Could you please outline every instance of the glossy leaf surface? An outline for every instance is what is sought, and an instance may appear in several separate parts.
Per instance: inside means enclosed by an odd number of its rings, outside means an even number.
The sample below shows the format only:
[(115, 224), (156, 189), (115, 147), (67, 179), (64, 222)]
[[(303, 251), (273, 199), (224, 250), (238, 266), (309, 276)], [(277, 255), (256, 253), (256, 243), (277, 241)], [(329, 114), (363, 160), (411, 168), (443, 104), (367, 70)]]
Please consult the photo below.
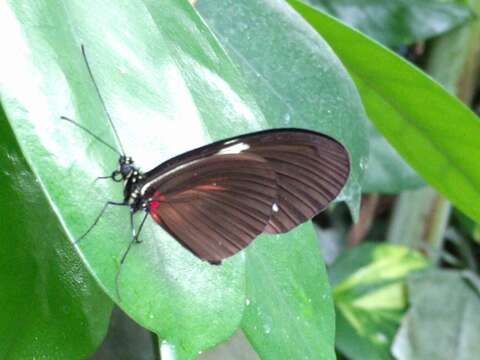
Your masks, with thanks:
[(45, 358), (55, 360), (85, 358), (94, 351), (104, 337), (110, 316), (112, 304), (83, 266), (70, 243), (64, 229), (60, 223), (43, 187), (25, 160), (9, 126), (5, 114), (0, 106), (0, 223), (0, 302), (2, 310), (0, 314), (0, 358), (6, 360)]
[(480, 148), (477, 143), (480, 136), (480, 122), (477, 116), (456, 98), (449, 94), (436, 82), (419, 70), (387, 49), (331, 17), (295, 0), (288, 0), (330, 44), (348, 69), (358, 88), (369, 117), (377, 128), (388, 140), (409, 164), (432, 186), (473, 219), (480, 220), (480, 209), (477, 205), (480, 201), (480, 169), (477, 164), (480, 157)]
[(317, 360), (324, 359), (335, 359), (334, 342), (335, 317), (328, 279), (313, 229), (310, 224), (304, 224), (290, 232), (288, 239), (280, 239), (280, 236), (261, 236), (247, 251), (247, 295), (245, 311), (241, 326), (247, 337), (259, 355), (263, 359), (297, 358)]

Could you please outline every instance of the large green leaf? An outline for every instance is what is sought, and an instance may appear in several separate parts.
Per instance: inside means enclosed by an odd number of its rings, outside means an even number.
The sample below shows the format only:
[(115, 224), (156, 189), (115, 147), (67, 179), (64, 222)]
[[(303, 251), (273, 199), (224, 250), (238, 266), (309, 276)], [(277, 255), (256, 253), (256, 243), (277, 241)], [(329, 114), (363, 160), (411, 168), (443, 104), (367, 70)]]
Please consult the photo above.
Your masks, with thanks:
[(47, 358), (52, 360), (75, 359), (83, 359), (95, 350), (105, 334), (111, 310), (112, 304), (85, 269), (71, 246), (43, 187), (25, 160), (9, 126), (3, 110), (0, 106), (0, 232), (1, 236), (0, 247), (0, 358), (6, 360), (42, 359)]
[(334, 344), (335, 314), (326, 272), (313, 229), (308, 223), (290, 232), (289, 240), (276, 236), (262, 236), (247, 251), (247, 304), (242, 322), (242, 328), (255, 349), (262, 359), (335, 359)]
[(360, 93), (370, 119), (396, 149), (423, 178), (469, 216), (480, 221), (480, 168), (478, 164), (480, 149), (478, 142), (480, 135), (480, 122), (477, 116), (456, 98), (446, 92), (440, 85), (413, 66), (387, 49), (331, 17), (316, 10), (296, 0), (288, 0), (330, 44), (346, 66), (354, 80)]
[(339, 349), (351, 359), (365, 359), (378, 360), (391, 359), (390, 346), (407, 306), (405, 279), (409, 273), (427, 267), (427, 261), (422, 255), (405, 247), (388, 244), (380, 244), (366, 243), (343, 254), (330, 269), (330, 274), (337, 317), (336, 344)]
[(432, 37), (449, 30), (471, 18), (473, 14), (463, 0), (391, 0), (387, 1), (381, 0), (302, 0), (342, 20), (373, 38), (389, 46), (394, 46), (411, 43), (415, 41)]
[(474, 274), (467, 272), (436, 270), (412, 275), (408, 280), (408, 289), (410, 308), (396, 337), (392, 351), (397, 359), (401, 360), (414, 359), (436, 359), (440, 360), (461, 359), (476, 359), (480, 353), (480, 344), (478, 340), (478, 331), (480, 324), (480, 291), (479, 287), (480, 279)]
[[(262, 115), (249, 98), (235, 69), (188, 3), (167, 0), (160, 4), (133, 0), (119, 3), (112, 0), (71, 2), (45, 0), (41, 1), (3, 2), (0, 9), (3, 48), (0, 70), (1, 100), (23, 153), (43, 187), (49, 203), (57, 215), (56, 224), (63, 224), (72, 242), (90, 226), (106, 200), (123, 198), (121, 186), (107, 181), (92, 182), (97, 176), (109, 174), (117, 164), (117, 155), (87, 134), (60, 119), (61, 114), (71, 117), (110, 143), (115, 142), (80, 53), (80, 43), (85, 44), (91, 67), (127, 152), (135, 158), (141, 167), (148, 168), (178, 153), (213, 140), (268, 127)], [(212, 266), (196, 258), (150, 220), (142, 234), (143, 244), (133, 247), (119, 276), (120, 302), (116, 295), (115, 277), (119, 270), (119, 261), (130, 240), (128, 209), (116, 207), (109, 209), (89, 236), (80, 242), (78, 250), (87, 267), (103, 288), (138, 323), (157, 332), (164, 340), (164, 349), (188, 357), (228, 337), (238, 327), (245, 302), (243, 254), (228, 260), (221, 266)], [(29, 227), (44, 225), (43, 217), (35, 217)], [(64, 246), (74, 246), (63, 239)]]
[(352, 171), (347, 185), (338, 200), (346, 200), (354, 213), (358, 212), (362, 175), (368, 159), (368, 144), (366, 132), (367, 119), (357, 92), (347, 73), (326, 43), (313, 31), (309, 25), (285, 3), (261, 0), (242, 2), (231, 0), (224, 1), (202, 0), (198, 4), (199, 11), (213, 30), (231, 57), (238, 65), (248, 86), (251, 90), (271, 127), (306, 127), (329, 134), (341, 141), (348, 149), (351, 155)]

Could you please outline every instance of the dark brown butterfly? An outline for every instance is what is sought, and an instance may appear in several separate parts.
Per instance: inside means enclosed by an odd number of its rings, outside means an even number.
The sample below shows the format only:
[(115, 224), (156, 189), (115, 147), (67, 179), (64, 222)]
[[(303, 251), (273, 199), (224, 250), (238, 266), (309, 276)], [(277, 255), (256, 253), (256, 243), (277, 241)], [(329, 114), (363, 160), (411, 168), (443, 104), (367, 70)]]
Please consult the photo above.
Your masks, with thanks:
[(346, 182), (349, 172), (349, 160), (347, 152), (341, 144), (329, 137), (319, 133), (300, 129), (279, 129), (253, 133), (207, 145), (178, 156), (143, 174), (134, 165), (130, 158), (120, 157), (120, 167), (112, 176), (119, 177), (124, 181), (124, 204), (128, 204), (134, 213), (143, 209), (159, 224), (182, 244), (200, 258), (215, 264), (243, 249), (257, 236), (263, 232), (272, 233), (283, 233), (308, 220), (324, 209), (338, 194)]
[[(115, 151), (120, 154), (119, 167), (108, 177), (117, 182), (123, 182), (125, 199), (121, 202), (107, 202), (102, 211), (93, 224), (79, 240), (86, 236), (95, 225), (109, 205), (127, 206), (131, 209), (132, 241), (121, 259), (122, 264), (133, 243), (137, 241), (142, 226), (149, 215), (185, 247), (198, 257), (216, 264), (242, 250), (261, 233), (283, 233), (308, 220), (323, 210), (338, 194), (348, 179), (350, 166), (348, 154), (344, 146), (329, 136), (313, 131), (292, 128), (262, 131), (216, 142), (174, 157), (146, 173), (142, 173), (130, 157), (126, 157), (122, 147), (121, 152), (69, 118), (62, 117), (78, 126)], [(137, 233), (133, 225), (133, 215), (139, 211), (146, 211)], [(103, 105), (103, 101), (92, 74), (82, 45), (82, 52), (90, 75)], [(106, 112), (113, 129), (118, 138), (114, 124)]]

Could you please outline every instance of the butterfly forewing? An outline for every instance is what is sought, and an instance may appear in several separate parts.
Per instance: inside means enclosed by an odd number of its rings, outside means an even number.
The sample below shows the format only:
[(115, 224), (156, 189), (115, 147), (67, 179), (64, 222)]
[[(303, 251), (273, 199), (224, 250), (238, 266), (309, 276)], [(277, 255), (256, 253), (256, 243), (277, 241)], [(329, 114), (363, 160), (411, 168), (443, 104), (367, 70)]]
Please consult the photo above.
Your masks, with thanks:
[(218, 154), (183, 163), (173, 169), (167, 170), (152, 183), (146, 193), (151, 199), (149, 211), (152, 217), (186, 247), (199, 257), (213, 263), (217, 263), (243, 249), (257, 236), (262, 232), (271, 217), (272, 208), (277, 196), (277, 186), (275, 173), (264, 159), (252, 154)]
[(254, 133), (214, 143), (177, 156), (145, 174), (147, 181), (142, 195), (152, 198), (149, 211), (153, 218), (186, 247), (199, 257), (215, 263), (243, 249), (261, 232), (280, 233), (288, 231), (319, 213), (337, 196), (347, 180), (350, 168), (348, 153), (338, 141), (320, 133), (298, 129), (281, 129)]

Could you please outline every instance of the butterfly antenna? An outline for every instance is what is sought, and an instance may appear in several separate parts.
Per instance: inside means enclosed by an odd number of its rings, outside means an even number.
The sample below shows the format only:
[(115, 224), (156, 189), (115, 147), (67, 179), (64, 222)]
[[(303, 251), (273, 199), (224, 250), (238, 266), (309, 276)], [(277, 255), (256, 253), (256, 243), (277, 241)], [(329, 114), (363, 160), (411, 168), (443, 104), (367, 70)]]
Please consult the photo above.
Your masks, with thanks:
[(110, 149), (116, 152), (118, 155), (123, 156), (123, 154), (114, 147), (108, 143), (99, 136), (95, 134), (84, 126), (81, 125), (74, 120), (69, 118), (65, 116), (60, 116), (60, 119), (67, 121), (72, 124), (76, 126), (80, 129), (81, 129), (99, 141), (104, 145)]
[(87, 59), (84, 45), (82, 43), (81, 48), (82, 55), (84, 60), (90, 77), (94, 85), (95, 89), (103, 107), (108, 119), (111, 126), (114, 132), (121, 149), (122, 154), (121, 155), (125, 156), (125, 152), (121, 141), (115, 126), (109, 113), (106, 106), (103, 98), (100, 92), (97, 84), (95, 80), (88, 61)]

